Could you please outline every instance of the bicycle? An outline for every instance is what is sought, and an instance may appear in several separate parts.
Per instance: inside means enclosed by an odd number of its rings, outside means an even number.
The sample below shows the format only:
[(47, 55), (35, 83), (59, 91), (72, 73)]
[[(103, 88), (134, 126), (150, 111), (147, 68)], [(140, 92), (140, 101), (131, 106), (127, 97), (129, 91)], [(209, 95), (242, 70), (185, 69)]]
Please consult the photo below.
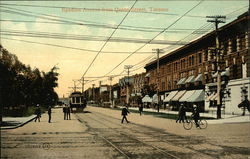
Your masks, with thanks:
[[(193, 123), (194, 125), (195, 123), (194, 119), (187, 119), (186, 122), (183, 123), (183, 125), (184, 129), (189, 130), (193, 127)], [(200, 129), (206, 129), (208, 124), (207, 125), (207, 121), (204, 119), (200, 119), (199, 121), (198, 119), (198, 124)]]

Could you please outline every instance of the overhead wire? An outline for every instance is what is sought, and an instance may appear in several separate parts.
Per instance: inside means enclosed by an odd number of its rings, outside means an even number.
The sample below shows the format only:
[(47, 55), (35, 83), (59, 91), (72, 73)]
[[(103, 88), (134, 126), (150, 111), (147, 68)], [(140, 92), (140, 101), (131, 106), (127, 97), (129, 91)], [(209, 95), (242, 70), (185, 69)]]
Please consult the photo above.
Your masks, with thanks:
[(112, 72), (124, 62), (135, 53), (144, 47), (153, 40), (161, 34), (171, 27), (176, 23), (188, 13), (191, 11), (203, 2), (203, 0), (202, 0), (186, 12), (181, 16), (178, 18), (172, 23), (167, 27), (156, 35), (148, 42), (143, 45), (130, 54), (123, 60), (110, 71), (103, 76), (106, 76)]
[(116, 31), (126, 18), (130, 12), (131, 10), (135, 5), (137, 1), (138, 0), (135, 0), (134, 4), (132, 5), (130, 9), (123, 18), (116, 28), (111, 34), (109, 38), (107, 40), (102, 46), (100, 50), (96, 55), (93, 60), (92, 60), (90, 64), (84, 73), (83, 76), (84, 77), (94, 62), (103, 49), (106, 45), (111, 37), (113, 36)]
[[(84, 25), (94, 27), (100, 27), (108, 29), (113, 29), (118, 25), (113, 25), (105, 23), (99, 23), (91, 21), (82, 20), (78, 20), (70, 18), (46, 14), (33, 12), (9, 7), (2, 6), (0, 5), (0, 7), (10, 9), (12, 10), (5, 10), (1, 9), (0, 11), (12, 14), (17, 14), (25, 16), (37, 17), (43, 19), (54, 21), (61, 22), (73, 25)], [(122, 25), (118, 28), (120, 29), (136, 31), (149, 32), (158, 32), (165, 28), (154, 27), (136, 26), (126, 25)], [(84, 22), (85, 23), (80, 23), (80, 22)], [(87, 22), (89, 23), (86, 23)]]
[[(147, 39), (130, 38), (120, 37), (111, 37), (111, 38), (104, 36), (99, 36), (85, 35), (67, 34), (56, 33), (46, 32), (37, 32), (14, 30), (2, 30), (4, 29), (0, 30), (1, 34), (7, 36), (14, 36), (31, 37), (48, 38), (57, 39), (76, 40), (95, 41), (105, 41), (109, 39), (110, 42), (115, 42), (134, 43), (144, 43), (151, 39)], [(163, 40), (154, 40), (149, 44), (170, 44), (175, 45), (176, 43), (176, 41)], [(188, 44), (184, 42), (180, 43), (176, 44), (178, 45), (185, 44)]]
[(110, 71), (109, 72), (104, 75), (106, 75), (110, 74), (112, 72), (117, 68), (130, 57), (135, 53), (143, 48), (153, 40), (160, 35), (165, 32), (165, 30), (169, 29), (171, 27), (175, 24), (188, 13), (191, 11), (203, 2), (203, 0), (200, 1), (200, 2), (186, 12), (181, 16), (175, 20), (175, 21), (166, 28), (153, 37), (152, 39), (140, 47), (130, 54), (123, 60)]

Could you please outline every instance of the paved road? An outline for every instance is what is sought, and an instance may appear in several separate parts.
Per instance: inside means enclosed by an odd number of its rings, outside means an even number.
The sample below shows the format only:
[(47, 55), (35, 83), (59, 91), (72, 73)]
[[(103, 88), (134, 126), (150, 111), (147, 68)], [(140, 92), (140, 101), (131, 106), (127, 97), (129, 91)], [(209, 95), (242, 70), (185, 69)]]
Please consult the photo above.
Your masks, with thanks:
[[(89, 107), (85, 113), (79, 113), (73, 116), (71, 120), (61, 120), (62, 117), (61, 110), (54, 110), (52, 121), (55, 120), (50, 124), (47, 123), (47, 116), (44, 115), (41, 123), (32, 122), (19, 129), (2, 131), (2, 149), (2, 158), (94, 158), (117, 158), (121, 159), (126, 158), (144, 158), (148, 159), (157, 158), (235, 158), (248, 158), (250, 155), (249, 132), (242, 132), (249, 130), (249, 124), (232, 124), (221, 125), (220, 127), (209, 125), (208, 129), (202, 130), (184, 131), (180, 124), (176, 127), (181, 130), (175, 132), (176, 126), (166, 126), (166, 128), (161, 126), (162, 120), (166, 123), (173, 122), (166, 119), (159, 119), (154, 117), (140, 116), (137, 114), (131, 114), (128, 118), (134, 122), (127, 124), (120, 124), (120, 112), (113, 110)], [(226, 134), (230, 136), (221, 138), (221, 140), (217, 140), (219, 136), (214, 136), (222, 133), (210, 133), (214, 131), (221, 131), (221, 127), (230, 127), (230, 130), (234, 130), (239, 132), (230, 133), (226, 132), (221, 134)], [(143, 119), (143, 123), (139, 122)], [(241, 128), (241, 131), (236, 129)], [(154, 123), (152, 126), (150, 123)]]

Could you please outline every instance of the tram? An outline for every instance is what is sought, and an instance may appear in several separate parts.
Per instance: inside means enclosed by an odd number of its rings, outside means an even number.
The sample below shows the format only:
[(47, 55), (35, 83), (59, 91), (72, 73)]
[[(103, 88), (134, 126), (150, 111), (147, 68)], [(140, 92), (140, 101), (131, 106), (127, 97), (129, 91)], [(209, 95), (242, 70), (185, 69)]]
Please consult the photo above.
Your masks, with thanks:
[(74, 92), (70, 94), (69, 99), (70, 97), (69, 104), (72, 112), (83, 112), (84, 108), (85, 108), (87, 103), (86, 100), (81, 92)]

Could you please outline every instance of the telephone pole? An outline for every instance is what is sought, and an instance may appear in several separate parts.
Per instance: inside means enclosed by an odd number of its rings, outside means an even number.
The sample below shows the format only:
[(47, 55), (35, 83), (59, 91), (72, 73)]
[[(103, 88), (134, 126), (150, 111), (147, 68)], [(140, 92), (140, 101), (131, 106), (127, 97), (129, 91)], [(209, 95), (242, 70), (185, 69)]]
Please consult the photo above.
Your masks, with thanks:
[(132, 65), (125, 65), (124, 68), (128, 70), (127, 72), (128, 72), (127, 82), (127, 86), (126, 97), (126, 101), (128, 107), (130, 105), (129, 100), (130, 94), (129, 96), (129, 69), (130, 69), (134, 66)]
[(74, 93), (75, 91), (76, 93), (76, 90), (81, 88), (82, 87), (78, 87), (77, 88), (76, 83), (78, 80), (73, 80), (74, 84), (74, 86), (73, 87), (69, 87), (67, 88), (72, 88)]
[(109, 94), (110, 92), (109, 96), (111, 107), (113, 106), (112, 99), (112, 81), (113, 77), (111, 76), (109, 77), (110, 83), (110, 90)]
[(159, 54), (164, 52), (163, 51), (162, 49), (153, 49), (153, 51), (155, 51), (157, 55), (157, 109), (159, 113), (160, 105), (160, 98), (159, 94), (160, 84), (160, 78), (159, 63)]
[(225, 20), (226, 16), (207, 16), (207, 18), (213, 18), (213, 20), (207, 20), (207, 22), (211, 22), (215, 24), (216, 38), (216, 46), (215, 50), (216, 56), (217, 74), (217, 118), (220, 119), (221, 117), (221, 107), (222, 103), (221, 96), (221, 73), (220, 60), (221, 62), (220, 47), (218, 31), (218, 24), (221, 23), (225, 23)]

